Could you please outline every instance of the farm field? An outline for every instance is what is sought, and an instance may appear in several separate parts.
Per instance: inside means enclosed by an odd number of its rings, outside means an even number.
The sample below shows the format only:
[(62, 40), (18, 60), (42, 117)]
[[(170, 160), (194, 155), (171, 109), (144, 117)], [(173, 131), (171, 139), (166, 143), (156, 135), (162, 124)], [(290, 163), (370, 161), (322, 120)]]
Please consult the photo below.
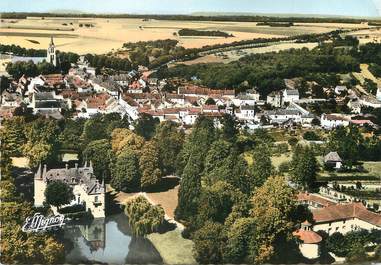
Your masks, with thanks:
[[(35, 17), (24, 19), (2, 19), (0, 26), (0, 44), (16, 44), (26, 48), (45, 49), (48, 45), (51, 36), (55, 36), (55, 42), (59, 50), (75, 52), (80, 54), (89, 53), (103, 54), (121, 48), (123, 43), (154, 40), (171, 38), (179, 40), (179, 45), (189, 48), (196, 48), (208, 45), (233, 42), (242, 40), (260, 38), (272, 38), (312, 33), (323, 33), (338, 29), (369, 28), (366, 24), (309, 23), (297, 23), (292, 27), (279, 27), (257, 26), (255, 22), (220, 22), (156, 20), (129, 19), (85, 18), (40, 18)], [(173, 34), (183, 28), (202, 30), (219, 30), (235, 35), (229, 38), (219, 37), (180, 37)]]
[(358, 38), (361, 45), (369, 42), (377, 42), (381, 43), (381, 27), (377, 27), (379, 28), (362, 29), (354, 32), (348, 33), (348, 35), (354, 36)]
[(312, 49), (318, 46), (318, 43), (281, 43), (277, 44), (271, 45), (268, 46), (236, 50), (207, 55), (192, 60), (181, 62), (177, 62), (172, 65), (181, 64), (190, 65), (204, 63), (229, 63), (238, 60), (243, 57), (247, 55), (258, 53), (277, 52), (284, 50), (288, 50), (293, 48), (298, 49), (305, 48)]

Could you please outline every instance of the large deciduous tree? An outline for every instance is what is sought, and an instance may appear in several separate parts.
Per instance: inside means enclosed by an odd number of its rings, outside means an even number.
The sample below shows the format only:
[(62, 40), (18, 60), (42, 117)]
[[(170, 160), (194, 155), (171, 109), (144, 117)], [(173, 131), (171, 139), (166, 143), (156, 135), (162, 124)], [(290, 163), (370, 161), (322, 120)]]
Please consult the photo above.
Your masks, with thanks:
[(340, 126), (331, 132), (328, 138), (328, 148), (332, 151), (336, 151), (341, 157), (346, 165), (350, 167), (359, 159), (359, 145), (363, 143), (363, 138), (357, 127), (351, 125), (347, 127)]
[(262, 263), (270, 260), (276, 252), (276, 241), (283, 241), (286, 239), (292, 238), (292, 233), (295, 224), (292, 220), (292, 216), (295, 209), (295, 196), (294, 192), (287, 184), (283, 177), (269, 177), (263, 185), (255, 190), (253, 197), (251, 198), (252, 208), (250, 214), (254, 221), (257, 229), (256, 240), (258, 242), (257, 255), (254, 262)]
[(256, 187), (260, 187), (270, 176), (274, 170), (271, 162), (270, 153), (268, 146), (264, 144), (260, 144), (259, 146), (256, 146), (252, 154), (253, 158), (253, 163), (250, 168), (250, 179), (248, 184), (250, 185), (251, 190), (252, 190)]
[(145, 113), (142, 113), (136, 121), (135, 121), (133, 125), (137, 134), (143, 137), (147, 140), (151, 139), (154, 135), (156, 126), (160, 123), (159, 119), (158, 118), (154, 118), (150, 115)]
[(111, 145), (107, 139), (103, 139), (101, 140), (97, 140), (90, 142), (84, 150), (82, 156), (85, 161), (92, 161), (94, 169), (94, 173), (98, 180), (102, 180), (104, 178), (108, 179), (110, 176), (110, 163), (112, 156), (111, 149)]
[(139, 161), (139, 165), (141, 173), (141, 188), (146, 189), (154, 186), (160, 183), (162, 175), (159, 162), (159, 151), (155, 141), (150, 141), (145, 143), (142, 149)]
[(295, 148), (290, 165), (291, 177), (294, 182), (306, 189), (309, 190), (313, 189), (316, 182), (316, 178), (318, 169), (318, 164), (314, 153), (312, 149), (308, 147), (304, 147), (299, 145)]
[(131, 191), (137, 191), (140, 187), (140, 176), (139, 163), (139, 159), (136, 153), (132, 151), (128, 150), (123, 152), (117, 157), (115, 162), (112, 168), (111, 186), (117, 190), (126, 192)]
[(135, 152), (139, 154), (145, 142), (144, 138), (136, 134), (128, 129), (123, 128), (125, 129), (116, 128), (118, 129), (114, 129), (111, 135), (111, 143), (113, 152), (117, 155), (127, 150), (130, 150)]
[(154, 138), (157, 144), (159, 151), (159, 155), (161, 164), (162, 172), (166, 175), (172, 174), (176, 172), (175, 163), (183, 145), (184, 139), (184, 134), (182, 131), (178, 131), (176, 124), (170, 121), (165, 121), (157, 126)]
[(224, 262), (229, 263), (237, 264), (241, 263), (248, 264), (254, 262), (257, 254), (257, 243), (255, 239), (256, 230), (256, 226), (253, 218), (238, 218), (229, 228), (227, 234), (227, 243), (223, 253), (223, 258)]
[(26, 142), (25, 133), (24, 135), (25, 119), (22, 117), (15, 117), (10, 120), (4, 120), (2, 123), (2, 127), (0, 130), (1, 140), (1, 149), (4, 154), (11, 156), (18, 156), (22, 154), (22, 145)]
[(53, 181), (49, 183), (48, 184), (44, 193), (46, 203), (58, 207), (58, 208), (62, 205), (69, 204), (74, 198), (74, 196), (72, 188), (66, 183), (59, 181)]
[(37, 167), (39, 163), (44, 162), (53, 162), (58, 158), (59, 144), (58, 138), (59, 134), (59, 128), (56, 122), (52, 120), (41, 118), (39, 118), (28, 124), (25, 127), (26, 142), (22, 148), (23, 152), (29, 159), (29, 163), (31, 167)]
[(223, 251), (223, 247), (225, 243), (226, 237), (226, 233), (222, 224), (207, 221), (204, 226), (195, 232), (193, 236), (195, 257), (196, 261), (202, 264), (213, 264), (220, 263), (222, 259)]

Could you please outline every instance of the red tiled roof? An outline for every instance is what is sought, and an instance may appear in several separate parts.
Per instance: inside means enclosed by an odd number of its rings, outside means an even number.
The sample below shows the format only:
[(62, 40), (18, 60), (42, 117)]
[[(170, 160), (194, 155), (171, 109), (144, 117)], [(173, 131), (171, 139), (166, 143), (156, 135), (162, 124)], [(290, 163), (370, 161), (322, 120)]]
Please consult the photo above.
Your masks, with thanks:
[(343, 117), (339, 115), (329, 114), (324, 114), (325, 119), (328, 120), (338, 120), (340, 121), (345, 120), (349, 120), (345, 117)]
[(135, 81), (129, 85), (129, 89), (134, 90), (136, 90), (141, 89), (142, 85), (137, 81)]
[(215, 89), (209, 89), (209, 88), (192, 85), (188, 86), (182, 87), (179, 89), (179, 94), (187, 94), (206, 95), (230, 95), (234, 96), (235, 95), (235, 91), (233, 90), (223, 89), (219, 90)]
[(373, 123), (369, 120), (351, 120), (351, 123), (360, 125), (365, 124), (371, 124)]
[(332, 205), (335, 205), (335, 203), (331, 201), (316, 195), (307, 193), (302, 193), (302, 192), (297, 195), (297, 200), (300, 201), (309, 201), (317, 203), (324, 206), (325, 207)]
[(321, 223), (353, 218), (357, 218), (379, 227), (381, 227), (381, 215), (367, 210), (365, 206), (360, 202), (356, 203), (342, 204), (333, 205), (320, 209), (314, 210), (312, 211), (314, 219), (316, 223)]
[(207, 112), (203, 114), (207, 117), (222, 117), (223, 115), (222, 113), (218, 112)]
[(205, 110), (218, 110), (218, 106), (214, 105), (204, 105), (203, 108)]
[(64, 96), (62, 97), (65, 98), (76, 99), (80, 98), (80, 96), (78, 92), (77, 91), (65, 89), (66, 90), (62, 90), (59, 94), (60, 95)]
[(300, 237), (298, 238), (304, 242), (302, 243), (309, 244), (316, 244), (322, 241), (322, 237), (320, 235), (313, 231), (303, 230), (304, 229), (300, 229), (298, 230), (293, 232), (293, 235), (297, 237)]
[(87, 106), (89, 108), (97, 108), (102, 109), (106, 107), (106, 102), (109, 98), (110, 97), (108, 94), (104, 93), (102, 94), (98, 94), (94, 96), (90, 97), (89, 96), (86, 100)]
[(46, 83), (50, 84), (48, 85), (53, 85), (62, 83), (63, 81), (63, 75), (59, 74), (50, 74), (48, 75), (44, 75), (43, 77)]

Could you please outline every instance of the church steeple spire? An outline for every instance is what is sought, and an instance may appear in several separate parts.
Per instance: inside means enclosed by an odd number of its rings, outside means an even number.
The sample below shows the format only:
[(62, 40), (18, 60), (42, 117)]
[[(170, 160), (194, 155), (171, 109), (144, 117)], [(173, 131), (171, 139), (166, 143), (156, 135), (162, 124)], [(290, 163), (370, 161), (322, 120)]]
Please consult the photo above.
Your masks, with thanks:
[(53, 40), (53, 36), (51, 36), (51, 40), (49, 46), (47, 50), (47, 57), (46, 61), (49, 63), (54, 64), (52, 65), (57, 66), (57, 61), (55, 45)]

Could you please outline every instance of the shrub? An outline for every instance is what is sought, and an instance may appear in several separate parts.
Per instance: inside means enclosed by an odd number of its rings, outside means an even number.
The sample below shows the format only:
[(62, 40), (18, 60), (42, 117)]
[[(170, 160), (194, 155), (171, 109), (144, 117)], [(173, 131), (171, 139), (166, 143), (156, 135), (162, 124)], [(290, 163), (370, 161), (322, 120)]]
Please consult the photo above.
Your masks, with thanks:
[(313, 131), (308, 131), (304, 133), (303, 137), (305, 140), (312, 141), (319, 141), (320, 139), (320, 137)]

